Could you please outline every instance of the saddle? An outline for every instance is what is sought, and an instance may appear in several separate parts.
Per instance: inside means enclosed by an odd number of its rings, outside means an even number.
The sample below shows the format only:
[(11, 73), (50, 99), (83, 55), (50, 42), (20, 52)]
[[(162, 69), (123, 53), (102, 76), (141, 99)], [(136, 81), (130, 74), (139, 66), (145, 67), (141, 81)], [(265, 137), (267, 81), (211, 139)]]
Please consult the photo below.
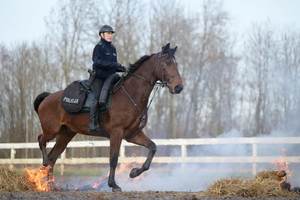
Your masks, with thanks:
[[(91, 89), (90, 85), (89, 80), (85, 79), (87, 80), (79, 80), (75, 81), (66, 87), (64, 91), (63, 92), (61, 100), (61, 104), (66, 113), (74, 115), (79, 114), (90, 114), (90, 109), (94, 95)], [(106, 106), (99, 106), (99, 113), (101, 114), (105, 113), (109, 110), (110, 106), (111, 99), (111, 95), (109, 95), (109, 97), (107, 101)]]

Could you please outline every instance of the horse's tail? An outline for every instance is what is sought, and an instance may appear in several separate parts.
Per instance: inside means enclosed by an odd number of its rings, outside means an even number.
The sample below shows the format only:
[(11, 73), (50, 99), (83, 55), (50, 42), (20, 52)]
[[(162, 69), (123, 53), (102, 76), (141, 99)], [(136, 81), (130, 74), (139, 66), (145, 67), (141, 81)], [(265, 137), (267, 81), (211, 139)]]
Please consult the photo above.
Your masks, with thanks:
[(36, 98), (34, 102), (34, 109), (36, 112), (37, 114), (38, 112), (38, 108), (41, 102), (50, 94), (52, 94), (48, 92), (44, 92), (40, 94), (39, 94)]

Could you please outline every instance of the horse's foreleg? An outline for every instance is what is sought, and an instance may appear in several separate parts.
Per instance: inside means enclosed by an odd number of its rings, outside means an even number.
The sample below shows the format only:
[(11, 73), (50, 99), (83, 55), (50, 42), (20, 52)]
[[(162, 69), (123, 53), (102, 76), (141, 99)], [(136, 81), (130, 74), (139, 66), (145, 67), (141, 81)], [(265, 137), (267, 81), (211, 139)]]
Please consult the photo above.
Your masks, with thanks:
[(139, 176), (140, 174), (149, 169), (153, 158), (156, 152), (156, 144), (151, 140), (141, 131), (141, 132), (137, 134), (130, 138), (126, 138), (127, 141), (139, 145), (143, 146), (149, 149), (149, 152), (146, 160), (142, 166), (141, 168), (133, 168), (131, 171), (129, 176), (132, 178)]
[(122, 139), (123, 138), (115, 137), (112, 135), (111, 134), (110, 141), (110, 170), (108, 182), (109, 187), (112, 187), (112, 191), (115, 192), (120, 192), (122, 191), (120, 187), (116, 184), (115, 179), (115, 172), (118, 162), (119, 151)]

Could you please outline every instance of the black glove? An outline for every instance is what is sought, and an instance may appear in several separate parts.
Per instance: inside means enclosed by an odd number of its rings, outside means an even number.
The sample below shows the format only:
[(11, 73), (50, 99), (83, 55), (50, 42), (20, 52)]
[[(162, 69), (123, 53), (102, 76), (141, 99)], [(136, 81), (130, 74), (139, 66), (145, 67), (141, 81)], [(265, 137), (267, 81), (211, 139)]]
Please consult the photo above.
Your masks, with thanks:
[(126, 67), (124, 66), (122, 66), (122, 68), (123, 72), (127, 72), (128, 71)]
[(120, 63), (117, 68), (117, 71), (122, 72), (126, 72), (127, 70), (127, 68), (126, 67), (121, 65)]

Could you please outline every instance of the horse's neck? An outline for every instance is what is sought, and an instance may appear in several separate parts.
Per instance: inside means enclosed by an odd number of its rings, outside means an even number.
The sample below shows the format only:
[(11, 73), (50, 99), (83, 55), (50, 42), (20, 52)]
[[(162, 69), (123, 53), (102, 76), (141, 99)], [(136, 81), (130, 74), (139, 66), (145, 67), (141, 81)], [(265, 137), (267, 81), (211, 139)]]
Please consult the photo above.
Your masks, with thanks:
[(156, 80), (155, 67), (156, 69), (156, 63), (150, 61), (146, 63), (134, 72), (135, 75), (132, 75), (128, 81), (128, 86), (126, 83), (125, 86), (124, 86), (126, 90), (131, 91), (130, 94), (140, 109), (142, 109), (146, 108), (150, 94), (154, 87)]

